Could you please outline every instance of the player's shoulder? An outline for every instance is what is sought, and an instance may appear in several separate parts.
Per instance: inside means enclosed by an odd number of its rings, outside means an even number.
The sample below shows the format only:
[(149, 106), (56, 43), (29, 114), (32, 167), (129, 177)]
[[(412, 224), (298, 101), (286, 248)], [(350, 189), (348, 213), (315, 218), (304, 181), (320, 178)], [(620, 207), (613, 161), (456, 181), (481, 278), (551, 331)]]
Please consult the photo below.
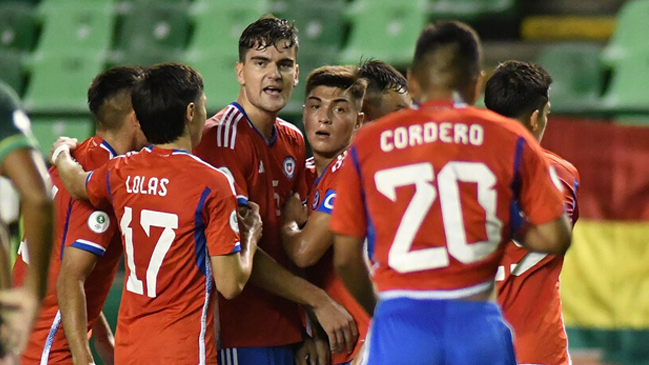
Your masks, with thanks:
[(241, 144), (247, 133), (246, 127), (247, 123), (247, 118), (243, 110), (237, 104), (232, 103), (207, 120), (205, 126), (201, 142), (199, 146), (207, 146), (226, 148), (234, 150), (237, 144)]
[(574, 165), (560, 156), (553, 152), (548, 150), (544, 149), (544, 153), (549, 162), (555, 169), (560, 177), (566, 176), (570, 176), (574, 179), (578, 181), (580, 180), (579, 172)]
[(225, 170), (213, 166), (203, 160), (197, 156), (184, 151), (174, 151), (171, 155), (180, 156), (177, 163), (180, 165), (198, 179), (202, 180), (209, 185), (213, 183), (217, 185), (221, 185), (225, 184), (229, 185), (233, 185), (233, 178)]
[(98, 168), (113, 158), (117, 157), (117, 153), (115, 151), (109, 144), (98, 137), (94, 136), (87, 139), (78, 145), (72, 153), (72, 157), (80, 163), (85, 170), (90, 170)]
[(276, 127), (278, 135), (278, 138), (286, 139), (289, 142), (300, 145), (304, 145), (304, 137), (301, 131), (298, 127), (291, 123), (280, 118), (276, 118)]

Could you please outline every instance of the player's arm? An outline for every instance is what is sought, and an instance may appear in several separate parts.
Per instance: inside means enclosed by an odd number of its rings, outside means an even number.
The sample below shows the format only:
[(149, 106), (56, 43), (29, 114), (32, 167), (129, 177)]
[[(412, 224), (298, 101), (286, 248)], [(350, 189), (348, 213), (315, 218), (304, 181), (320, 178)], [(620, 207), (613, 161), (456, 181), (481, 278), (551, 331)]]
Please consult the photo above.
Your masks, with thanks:
[(345, 235), (337, 234), (334, 240), (334, 265), (338, 274), (351, 294), (368, 313), (373, 313), (376, 305), (376, 299), (363, 253), (363, 239)]
[(311, 266), (318, 262), (323, 255), (333, 245), (333, 235), (329, 229), (331, 217), (330, 213), (319, 211), (313, 212), (302, 229), (300, 229), (301, 222), (303, 222), (305, 217), (305, 209), (300, 200), (298, 195), (294, 193), (285, 204), (284, 209), (284, 223), (282, 229), (282, 241), (286, 252), (289, 257), (298, 267), (303, 268)]
[[(25, 346), (41, 301), (47, 291), (47, 281), (53, 236), (53, 207), (50, 194), (51, 188), (49, 178), (42, 159), (33, 148), (19, 148), (7, 154), (1, 163), (0, 167), (5, 175), (12, 180), (22, 199), (22, 209), (25, 234), (31, 259), (24, 287), (3, 291), (0, 295), (0, 315), (2, 319), (4, 328), (1, 333), (3, 348), (16, 352), (21, 351)], [(7, 338), (8, 331), (12, 333), (11, 338)]]
[(94, 345), (104, 365), (114, 365), (114, 349), (115, 343), (113, 333), (102, 310), (98, 319), (95, 323), (92, 329), (92, 337), (94, 341)]
[(564, 210), (563, 193), (562, 185), (553, 167), (550, 166), (544, 157), (540, 148), (535, 141), (528, 140), (522, 151), (520, 200), (527, 222), (516, 234), (516, 238), (526, 248), (530, 250), (552, 254), (564, 254), (570, 246), (571, 240), (571, 228), (568, 217)]
[(82, 199), (87, 200), (88, 196), (86, 188), (86, 181), (91, 173), (84, 171), (83, 167), (76, 162), (72, 157), (70, 152), (76, 145), (76, 140), (62, 137), (53, 144), (53, 151), (50, 157), (51, 162), (57, 167), (62, 183), (73, 199)]
[(84, 286), (86, 278), (90, 275), (98, 260), (98, 256), (90, 252), (69, 246), (65, 248), (60, 271), (57, 281), (57, 296), (65, 333), (72, 353), (73, 361), (75, 365), (81, 364), (85, 365), (94, 363), (87, 335), (87, 305)]
[(242, 291), (245, 285), (250, 278), (253, 266), (253, 258), (257, 250), (257, 245), (262, 233), (262, 222), (259, 213), (259, 207), (256, 203), (248, 202), (248, 209), (244, 210), (239, 213), (239, 227), (242, 232), (241, 237), (241, 251), (227, 255), (212, 256), (211, 258), (215, 282), (218, 291), (227, 299), (232, 299)]

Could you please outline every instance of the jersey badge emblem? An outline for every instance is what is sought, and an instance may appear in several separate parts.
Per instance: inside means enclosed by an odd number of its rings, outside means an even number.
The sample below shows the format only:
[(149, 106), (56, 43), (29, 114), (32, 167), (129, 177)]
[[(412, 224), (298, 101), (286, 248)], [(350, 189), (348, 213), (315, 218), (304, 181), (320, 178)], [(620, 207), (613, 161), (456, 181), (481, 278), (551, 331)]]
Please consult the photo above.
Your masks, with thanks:
[(318, 206), (320, 199), (320, 194), (318, 190), (316, 190), (312, 204), (312, 207), (311, 205), (312, 210), (316, 210)]
[(106, 232), (110, 225), (110, 219), (107, 213), (98, 210), (91, 213), (87, 221), (89, 229), (93, 232), (99, 234)]
[(238, 234), (239, 233), (239, 229), (237, 213), (234, 209), (230, 215), (229, 222), (231, 228), (234, 232)]
[(283, 167), (284, 173), (288, 179), (292, 179), (294, 177), (296, 168), (296, 162), (294, 158), (290, 156), (284, 159), (283, 163)]

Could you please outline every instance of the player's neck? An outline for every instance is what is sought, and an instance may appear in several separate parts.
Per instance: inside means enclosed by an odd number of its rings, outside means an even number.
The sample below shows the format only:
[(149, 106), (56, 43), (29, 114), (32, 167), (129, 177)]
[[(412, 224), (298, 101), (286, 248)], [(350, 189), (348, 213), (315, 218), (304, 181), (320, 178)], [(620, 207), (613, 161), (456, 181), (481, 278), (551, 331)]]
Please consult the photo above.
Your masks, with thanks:
[(250, 121), (261, 135), (267, 140), (271, 140), (273, 136), (274, 126), (278, 113), (270, 113), (254, 106), (244, 97), (240, 95), (237, 101), (243, 108)]
[(174, 150), (182, 150), (190, 152), (194, 149), (193, 148), (190, 136), (188, 134), (184, 134), (178, 138), (174, 141), (169, 143), (161, 144), (154, 144), (155, 147), (163, 149)]
[(96, 135), (101, 138), (107, 143), (111, 146), (117, 155), (123, 155), (134, 150), (138, 147), (134, 145), (133, 139), (123, 138), (123, 134), (118, 131), (97, 130)]
[(426, 93), (422, 94), (419, 99), (420, 105), (427, 102), (438, 101), (446, 101), (455, 100), (459, 95), (461, 98), (465, 97), (456, 91), (450, 89), (444, 88), (430, 88)]
[(327, 167), (338, 155), (337, 153), (335, 156), (330, 157), (320, 154), (315, 151), (313, 151), (314, 162), (315, 164), (316, 169), (316, 173), (318, 177), (321, 176), (324, 171)]

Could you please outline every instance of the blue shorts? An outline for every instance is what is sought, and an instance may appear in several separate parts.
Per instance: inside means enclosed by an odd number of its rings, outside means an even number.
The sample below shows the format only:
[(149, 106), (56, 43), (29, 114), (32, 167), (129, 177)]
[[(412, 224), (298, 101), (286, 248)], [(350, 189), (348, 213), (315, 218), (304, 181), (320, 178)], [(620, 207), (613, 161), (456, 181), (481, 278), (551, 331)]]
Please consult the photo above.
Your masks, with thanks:
[(219, 365), (294, 365), (294, 358), (293, 353), (294, 345), (285, 345), (285, 346), (259, 347), (224, 348), (219, 351)]
[(375, 365), (407, 364), (412, 365), (516, 365), (511, 331), (502, 318), (499, 308), (493, 303), (450, 300), (396, 298), (382, 301), (377, 306), (368, 337), (362, 364)]

